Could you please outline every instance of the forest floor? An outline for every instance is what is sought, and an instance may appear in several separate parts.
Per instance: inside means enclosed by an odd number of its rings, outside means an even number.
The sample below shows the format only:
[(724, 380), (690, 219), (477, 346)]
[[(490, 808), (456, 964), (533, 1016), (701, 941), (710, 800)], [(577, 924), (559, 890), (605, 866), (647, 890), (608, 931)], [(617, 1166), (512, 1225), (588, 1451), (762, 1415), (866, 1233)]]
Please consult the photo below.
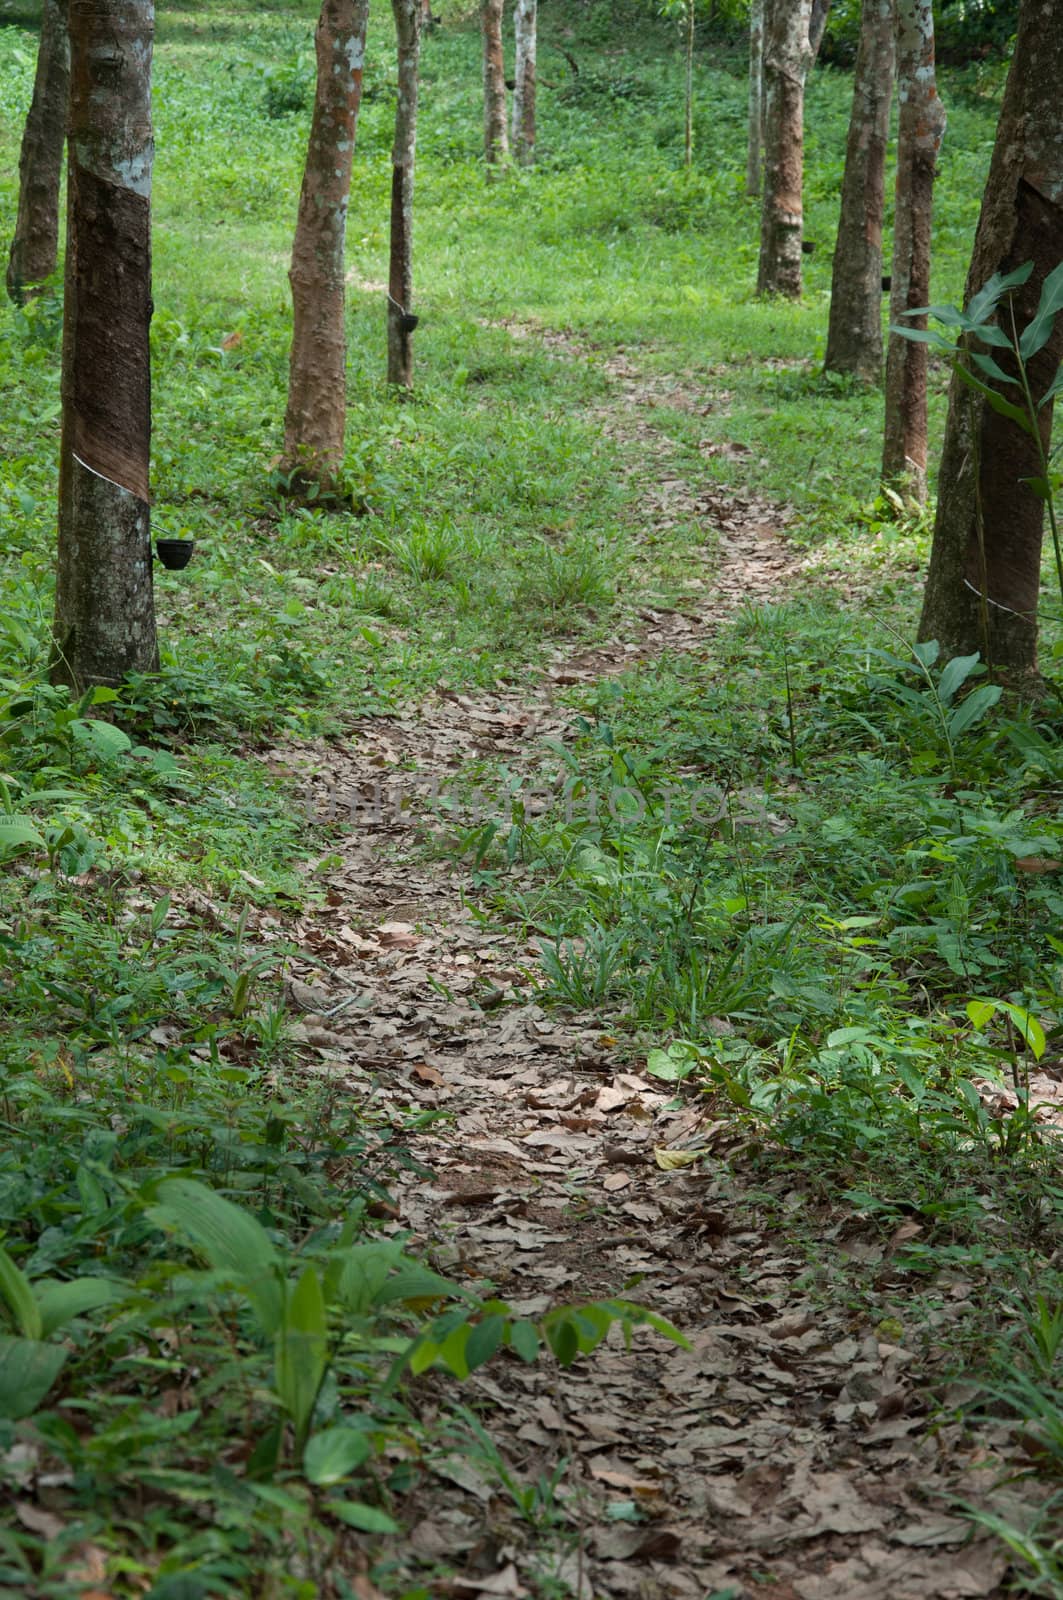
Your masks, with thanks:
[[(1063, 720), (1058, 692), (1029, 707), (1008, 704), (975, 658), (946, 663), (912, 644), (931, 516), (880, 491), (881, 395), (821, 370), (852, 84), (844, 68), (818, 68), (807, 87), (804, 294), (792, 305), (755, 297), (759, 207), (745, 195), (746, 45), (707, 25), (697, 49), (694, 163), (684, 166), (683, 65), (674, 26), (625, 0), (559, 1), (543, 15), (537, 165), (485, 181), (480, 34), (467, 0), (445, 0), (425, 41), (418, 145), (416, 389), (398, 400), (382, 375), (396, 80), (394, 42), (374, 14), (367, 51), (348, 239), (348, 509), (292, 502), (278, 476), (291, 329), (286, 275), (314, 89), (312, 17), (286, 0), (186, 0), (160, 11), (154, 63), (152, 533), (196, 539), (192, 564), (154, 577), (162, 662), (101, 705), (49, 685), (63, 328), (60, 291), (0, 313), (0, 1590), (31, 1600), (469, 1600), (473, 1597), (907, 1600), (1014, 1593), (1063, 1600), (1063, 1198), (1056, 1137), (1063, 1091)], [(1005, 64), (982, 57), (941, 77), (950, 120), (935, 189), (934, 300), (962, 296)], [(0, 238), (14, 226), (19, 136), (34, 80), (36, 10), (0, 0)], [(929, 381), (933, 454), (940, 448), (949, 370), (934, 356)], [(1063, 658), (1058, 605), (1045, 604), (1044, 661)]]
[[(957, 1512), (960, 1502), (1022, 1514), (1022, 1495), (999, 1489), (1009, 1425), (971, 1426), (948, 1417), (965, 1386), (940, 1381), (948, 1297), (922, 1344), (902, 1346), (890, 1324), (874, 1327), (846, 1295), (836, 1266), (854, 1258), (889, 1274), (890, 1256), (921, 1227), (903, 1221), (892, 1239), (806, 1176), (766, 1175), (744, 1155), (751, 1136), (697, 1094), (677, 1099), (592, 1011), (543, 1009), (538, 945), (482, 915), (472, 874), (430, 847), (435, 830), (451, 830), (486, 760), (512, 780), (484, 814), (503, 813), (516, 792), (541, 805), (559, 792), (558, 753), (573, 725), (565, 693), (669, 652), (698, 652), (739, 607), (785, 602), (814, 580), (808, 555), (786, 539), (786, 514), (759, 498), (685, 479), (655, 412), (719, 406), (719, 392), (641, 373), (626, 353), (597, 354), (571, 336), (514, 325), (514, 338), (542, 340), (560, 358), (598, 361), (609, 386), (596, 414), (638, 483), (636, 540), (652, 541), (662, 520), (702, 518), (713, 527), (681, 610), (643, 611), (608, 645), (556, 655), (545, 675), (520, 690), (436, 695), (400, 714), (362, 720), (328, 743), (299, 744), (279, 754), (317, 817), (331, 817), (327, 906), (288, 930), (307, 958), (289, 963), (289, 998), (304, 1014), (294, 1034), (316, 1058), (314, 1071), (385, 1113), (438, 1113), (408, 1147), (432, 1176), (407, 1175), (392, 1186), (396, 1227), (449, 1274), (488, 1282), (526, 1316), (555, 1304), (628, 1295), (671, 1319), (690, 1342), (683, 1351), (644, 1331), (627, 1350), (618, 1338), (572, 1371), (511, 1361), (469, 1380), (479, 1426), (443, 1437), (424, 1481), (403, 1507), (409, 1529), (392, 1552), (396, 1572), (436, 1596), (549, 1596), (811, 1600), (947, 1600), (998, 1593), (1006, 1556)], [(967, 1290), (957, 1273), (954, 1304)]]

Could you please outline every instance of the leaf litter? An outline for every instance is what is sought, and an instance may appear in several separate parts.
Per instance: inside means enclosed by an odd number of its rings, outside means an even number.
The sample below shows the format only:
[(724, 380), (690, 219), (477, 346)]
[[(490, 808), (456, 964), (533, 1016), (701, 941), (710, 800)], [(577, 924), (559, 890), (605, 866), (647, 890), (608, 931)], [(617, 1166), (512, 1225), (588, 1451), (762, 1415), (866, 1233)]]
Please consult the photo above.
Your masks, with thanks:
[[(475, 892), (467, 870), (425, 857), (434, 798), (486, 757), (534, 780), (570, 727), (558, 690), (624, 671), (640, 659), (698, 646), (720, 620), (748, 601), (776, 601), (807, 578), (807, 559), (785, 542), (785, 509), (689, 483), (669, 465), (670, 441), (652, 420), (654, 408), (719, 410), (726, 395), (641, 374), (622, 350), (602, 362), (612, 387), (598, 418), (640, 478), (643, 536), (665, 519), (693, 518), (716, 529), (682, 611), (643, 608), (611, 643), (554, 659), (540, 682), (477, 697), (442, 690), (414, 711), (352, 723), (343, 741), (294, 745), (270, 756), (298, 776), (313, 814), (332, 820), (324, 907), (272, 934), (297, 940), (305, 959), (288, 962), (287, 990), (307, 1068), (400, 1122), (409, 1108), (442, 1115), (409, 1138), (411, 1152), (431, 1178), (405, 1173), (392, 1184), (393, 1226), (455, 1277), (490, 1283), (523, 1314), (621, 1292), (674, 1321), (691, 1343), (685, 1352), (641, 1332), (628, 1350), (612, 1335), (592, 1358), (567, 1370), (507, 1360), (476, 1372), (462, 1391), (479, 1428), (440, 1447), (402, 1509), (410, 1532), (389, 1551), (398, 1572), (440, 1598), (570, 1593), (579, 1599), (696, 1600), (769, 1594), (778, 1600), (956, 1600), (1000, 1594), (1007, 1557), (956, 1512), (957, 1504), (1009, 1506), (994, 1486), (1010, 1430), (928, 1421), (932, 1356), (895, 1345), (817, 1284), (806, 1257), (765, 1213), (763, 1179), (754, 1187), (734, 1131), (634, 1068), (599, 1015), (548, 1012), (538, 1002), (538, 950), (511, 931), (488, 926), (474, 914)], [(794, 1190), (782, 1206), (820, 1230), (827, 1255), (882, 1251), (856, 1218), (831, 1213)], [(507, 322), (512, 337), (538, 338), (565, 360), (588, 349), (573, 336)], [(522, 1510), (505, 1483), (541, 1488)]]

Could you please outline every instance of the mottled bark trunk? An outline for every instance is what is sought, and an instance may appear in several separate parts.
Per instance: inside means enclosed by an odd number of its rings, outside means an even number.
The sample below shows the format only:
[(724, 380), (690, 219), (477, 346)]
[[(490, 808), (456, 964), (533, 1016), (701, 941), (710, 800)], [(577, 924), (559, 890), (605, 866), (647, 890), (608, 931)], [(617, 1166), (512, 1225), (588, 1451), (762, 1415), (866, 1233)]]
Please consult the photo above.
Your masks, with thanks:
[(506, 92), (502, 30), (503, 0), (481, 0), (481, 21), (483, 40), (484, 124), (484, 150), (485, 160), (489, 167), (505, 162), (509, 154), (506, 120)]
[(764, 185), (757, 294), (799, 298), (801, 293), (802, 232), (803, 124), (804, 86), (811, 58), (809, 35), (811, 0), (767, 0), (765, 22), (764, 79), (765, 88)]
[(330, 485), (343, 459), (346, 412), (345, 264), (346, 223), (365, 48), (368, 0), (323, 0), (315, 37), (317, 72), (315, 98), (289, 274), (293, 300), (293, 330), (282, 467), (294, 489)]
[(895, 48), (893, 0), (863, 0), (860, 41), (855, 71), (854, 92), (835, 252), (825, 368), (875, 384), (881, 383), (883, 355), (882, 316), (882, 239), (885, 157), (888, 138)]
[(388, 350), (387, 377), (389, 384), (409, 388), (413, 381), (413, 332), (418, 319), (412, 314), (412, 216), (421, 33), (421, 0), (392, 0), (398, 47), (398, 95), (393, 155), (388, 312)]
[(745, 191), (748, 197), (759, 197), (761, 193), (764, 103), (763, 83), (764, 29), (765, 0), (751, 0), (749, 42), (748, 148)]
[(512, 146), (517, 162), (526, 166), (534, 163), (536, 134), (537, 38), (537, 0), (516, 0), (514, 13), (515, 59), (514, 89), (512, 105)]
[(819, 55), (831, 9), (831, 0), (813, 0), (809, 28), (810, 64), (815, 62)]
[(53, 631), (52, 679), (79, 692), (97, 685), (116, 686), (131, 671), (152, 671), (158, 665), (149, 512), (151, 255), (150, 201), (152, 168), (151, 69), (154, 20), (153, 0), (71, 0), (69, 15), (71, 51), (67, 228), (56, 610)]
[[(937, 513), (919, 637), (939, 639), (944, 657), (980, 650), (993, 666), (1016, 680), (1037, 670), (1037, 621), (1044, 505), (1022, 480), (1040, 474), (1035, 443), (1011, 421), (992, 410), (981, 395), (953, 379), (938, 489)], [(1014, 298), (1014, 312), (1019, 330), (1030, 320), (1046, 273), (1063, 261), (1063, 36), (1057, 0), (1022, 0), (1016, 43), (967, 281), (968, 300), (994, 275), (1033, 260), (1035, 273)], [(1032, 393), (1038, 401), (1051, 384), (1063, 352), (1063, 335), (1058, 325), (1051, 342), (1029, 365)], [(1041, 412), (1042, 438), (1047, 445), (1051, 429), (1051, 404)], [(1007, 372), (1016, 371), (1005, 350), (990, 352)], [(998, 318), (1010, 335), (1010, 315), (1006, 306)]]
[(55, 272), (57, 262), (59, 195), (67, 121), (69, 90), (69, 42), (67, 28), (67, 0), (43, 0), (41, 28), (32, 100), (23, 135), (19, 165), (19, 193), (17, 217), (6, 274), (7, 293), (17, 302), (38, 291), (42, 283)]
[(695, 19), (694, 0), (686, 0), (685, 25), (686, 36), (685, 61), (685, 112), (684, 135), (684, 165), (689, 169), (692, 164), (693, 130), (693, 71), (695, 32)]
[[(934, 31), (932, 0), (897, 0), (897, 62), (899, 114), (890, 323), (925, 328), (926, 318), (904, 318), (904, 312), (929, 302), (933, 184), (947, 117), (936, 89)], [(920, 501), (926, 498), (927, 448), (927, 346), (893, 334), (888, 341), (882, 478)]]

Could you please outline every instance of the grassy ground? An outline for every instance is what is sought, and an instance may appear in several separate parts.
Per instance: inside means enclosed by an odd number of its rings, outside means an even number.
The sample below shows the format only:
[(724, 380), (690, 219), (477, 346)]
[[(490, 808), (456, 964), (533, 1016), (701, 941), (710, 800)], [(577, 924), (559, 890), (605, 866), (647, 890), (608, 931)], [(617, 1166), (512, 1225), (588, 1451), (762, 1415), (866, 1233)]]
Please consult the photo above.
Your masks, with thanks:
[[(659, 664), (581, 701), (588, 772), (622, 748), (645, 784), (693, 774), (732, 790), (752, 783), (787, 829), (785, 851), (757, 832), (745, 852), (687, 829), (524, 841), (549, 875), (516, 907), (501, 867), (484, 856), (484, 889), (545, 939), (547, 977), (559, 999), (609, 1006), (639, 1041), (690, 1043), (662, 1065), (781, 1130), (786, 1159), (849, 1189), (869, 1211), (937, 1219), (917, 1249), (962, 1250), (982, 1307), (1001, 1273), (1022, 1329), (1035, 1326), (1037, 1288), (1056, 1317), (1058, 1280), (1027, 1281), (1022, 1262), (1049, 1256), (1059, 1201), (1033, 1129), (994, 1121), (950, 1085), (1004, 1046), (989, 1024), (973, 1042), (964, 1004), (976, 994), (1027, 1007), (1055, 1026), (1055, 879), (1015, 865), (1056, 856), (1057, 731), (1048, 716), (989, 723), (951, 746), (927, 681), (867, 652), (904, 649), (878, 622), (911, 623), (924, 530), (888, 520), (875, 500), (882, 402), (819, 376), (849, 87), (843, 74), (817, 72), (809, 96), (808, 234), (817, 243), (800, 306), (755, 301), (756, 209), (742, 198), (744, 85), (736, 51), (707, 42), (698, 60), (695, 170), (681, 171), (681, 71), (672, 36), (597, 8), (543, 13), (540, 166), (488, 186), (479, 167), (478, 38), (454, 13), (427, 39), (418, 172), (416, 397), (397, 404), (381, 382), (394, 56), (374, 15), (350, 220), (349, 479), (365, 514), (343, 517), (285, 505), (270, 481), (283, 418), (288, 331), (286, 266), (307, 122), (313, 16), (288, 6), (206, 4), (162, 12), (157, 50), (154, 516), (157, 532), (197, 537), (193, 567), (158, 577), (163, 673), (127, 691), (124, 736), (105, 737), (42, 682), (51, 600), (60, 330), (53, 302), (0, 314), (0, 797), (39, 837), (8, 831), (0, 880), (1, 1221), (9, 1251), (32, 1281), (92, 1273), (116, 1285), (109, 1319), (76, 1318), (59, 1398), (33, 1424), (0, 1423), (8, 1477), (60, 1462), (59, 1530), (14, 1523), (3, 1535), (0, 1586), (56, 1599), (85, 1590), (76, 1563), (104, 1549), (115, 1594), (252, 1593), (262, 1571), (277, 1572), (275, 1593), (322, 1594), (321, 1478), (310, 1499), (271, 1459), (271, 1431), (221, 1460), (237, 1422), (282, 1386), (169, 1237), (197, 1239), (212, 1268), (209, 1203), (160, 1187), (175, 1171), (253, 1209), (279, 1256), (317, 1263), (372, 1244), (372, 1222), (407, 1132), (308, 1087), (296, 1071), (278, 979), (291, 919), (325, 893), (314, 870), (326, 843), (297, 813), (267, 754), (273, 741), (412, 705), (431, 691), (518, 681), (555, 651), (617, 632), (636, 607), (680, 596), (691, 553), (715, 533), (683, 517), (648, 552), (633, 541), (639, 486), (593, 414), (607, 390), (598, 354), (622, 345), (643, 369), (727, 391), (708, 415), (659, 409), (679, 466), (707, 485), (741, 482), (796, 508), (796, 533), (867, 596), (859, 618), (819, 604), (746, 618), (709, 657)], [(935, 300), (958, 300), (993, 134), (993, 97), (971, 73), (945, 82), (950, 121), (938, 188)], [(348, 1459), (413, 1427), (398, 1398), (379, 1399), (379, 1361), (404, 1344), (434, 1286), (415, 1277), (393, 1294), (359, 1301), (366, 1344), (328, 1358), (348, 1415), (370, 1418)], [(34, 35), (16, 20), (0, 30), (0, 239), (11, 231), (18, 136), (32, 81)], [(508, 331), (507, 320), (581, 332), (585, 361)], [(367, 1477), (347, 1522), (383, 1527), (385, 1494)], [(306, 1534), (298, 1573), (278, 1553), (277, 1508)], [(970, 1220), (989, 1204), (1005, 1219), (980, 1266)], [(192, 1407), (158, 1398), (195, 1366), (210, 1374)], [(750, 447), (740, 458), (698, 447), (727, 440)], [(884, 1155), (901, 1139), (907, 1154), (899, 1178)], [(737, 1029), (710, 1049), (709, 1018)], [(933, 417), (940, 432), (944, 375), (936, 372)], [(1017, 813), (1019, 774), (1035, 815)], [(129, 1507), (131, 1462), (145, 1497)]]

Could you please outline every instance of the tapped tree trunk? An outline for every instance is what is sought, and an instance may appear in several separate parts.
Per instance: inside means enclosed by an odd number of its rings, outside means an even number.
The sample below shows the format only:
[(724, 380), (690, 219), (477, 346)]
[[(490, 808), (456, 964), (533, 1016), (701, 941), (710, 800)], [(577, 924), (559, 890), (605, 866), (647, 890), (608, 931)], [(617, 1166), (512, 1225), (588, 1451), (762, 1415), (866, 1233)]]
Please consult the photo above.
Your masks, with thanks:
[(68, 112), (70, 59), (67, 25), (67, 0), (43, 0), (41, 27), (32, 100), (23, 135), (19, 164), (19, 194), (17, 218), (5, 279), (9, 296), (18, 304), (26, 295), (38, 292), (42, 284), (55, 271), (57, 262), (59, 195)]
[(516, 0), (514, 13), (515, 57), (514, 92), (512, 106), (512, 145), (516, 159), (520, 165), (531, 165), (534, 161), (536, 137), (537, 36), (537, 0)]
[(815, 62), (819, 55), (831, 9), (831, 0), (813, 0), (809, 28), (809, 45), (812, 62)]
[(693, 128), (693, 71), (695, 32), (695, 19), (694, 0), (687, 0), (684, 19), (686, 34), (685, 65), (685, 117), (684, 140), (684, 164), (688, 170), (692, 164)]
[(750, 13), (749, 54), (748, 139), (745, 190), (747, 197), (759, 197), (761, 193), (764, 102), (763, 81), (764, 31), (765, 0), (751, 0)]
[(284, 444), (280, 466), (292, 488), (330, 487), (343, 458), (346, 411), (345, 264), (346, 221), (364, 60), (368, 0), (323, 0), (315, 36), (317, 71), (315, 98), (289, 274), (293, 300), (293, 330)]
[(884, 176), (894, 64), (894, 0), (863, 0), (860, 41), (855, 71), (854, 92), (833, 268), (828, 337), (824, 369), (849, 375), (876, 386), (882, 379), (882, 233), (884, 206)]
[[(939, 640), (944, 658), (979, 650), (988, 663), (1014, 679), (1033, 678), (1037, 670), (1037, 626), (1044, 505), (1023, 480), (1041, 475), (1035, 441), (955, 376), (951, 388), (938, 490), (936, 522), (918, 637)], [(1063, 260), (1063, 29), (1053, 25), (1045, 0), (1021, 0), (1015, 46), (967, 281), (968, 300), (997, 272), (1006, 273), (1032, 259), (1034, 274), (1014, 296), (1014, 321), (1020, 332), (1035, 311), (1045, 275)], [(1027, 366), (1032, 396), (1037, 403), (1051, 385), (1063, 353), (1063, 319), (1057, 318), (1053, 337)], [(1040, 411), (1042, 441), (1047, 448), (1052, 426), (1051, 402)], [(1006, 350), (990, 352), (1010, 376), (1018, 370)], [(1011, 337), (1011, 312), (1005, 302), (997, 319)], [(1018, 403), (1019, 390), (1008, 388), (1007, 397)]]
[(418, 319), (411, 313), (412, 287), (412, 217), (422, 11), (421, 0), (392, 0), (398, 47), (398, 95), (393, 153), (388, 311), (388, 348), (387, 383), (409, 389), (413, 381), (413, 356), (412, 335)]
[(484, 121), (484, 156), (489, 169), (508, 160), (509, 153), (506, 122), (506, 92), (502, 30), (503, 0), (481, 0), (481, 22), (483, 39)]
[(812, 0), (767, 0), (765, 19), (764, 81), (765, 85), (764, 186), (757, 294), (801, 297), (803, 139), (804, 84), (812, 57), (809, 39)]
[(56, 610), (53, 629), (52, 680), (80, 692), (96, 686), (116, 686), (131, 671), (152, 671), (158, 666), (149, 512), (151, 253), (150, 201), (153, 154), (150, 75), (155, 13), (152, 0), (71, 0), (69, 15), (71, 50), (67, 233)]
[[(936, 87), (933, 0), (897, 0), (897, 61), (899, 117), (890, 321), (924, 329), (927, 319), (904, 317), (906, 311), (929, 304), (932, 207), (936, 164), (947, 120)], [(888, 343), (882, 476), (885, 483), (895, 485), (920, 502), (927, 494), (927, 346), (891, 333)]]

